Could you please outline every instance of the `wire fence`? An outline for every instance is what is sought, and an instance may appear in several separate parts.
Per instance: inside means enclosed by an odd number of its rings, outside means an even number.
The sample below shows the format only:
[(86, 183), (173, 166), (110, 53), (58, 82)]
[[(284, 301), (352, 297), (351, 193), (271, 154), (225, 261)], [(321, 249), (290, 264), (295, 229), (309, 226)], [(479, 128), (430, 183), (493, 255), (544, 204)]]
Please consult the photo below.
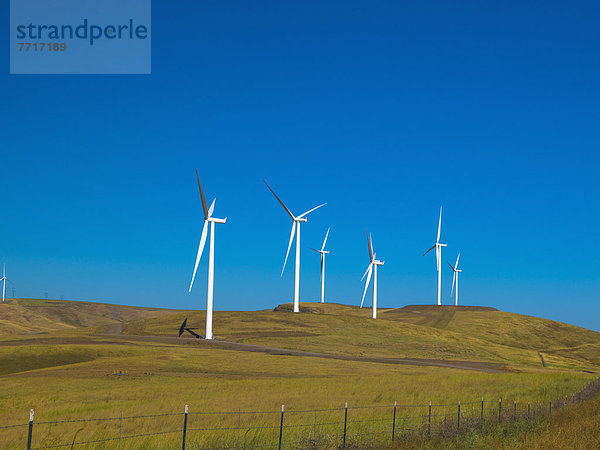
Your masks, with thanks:
[(447, 437), (479, 428), (491, 423), (501, 423), (550, 415), (555, 411), (568, 405), (592, 398), (600, 391), (600, 377), (587, 384), (577, 393), (547, 402), (521, 402), (499, 399), (441, 404), (409, 405), (400, 404), (367, 406), (351, 406), (347, 403), (339, 408), (301, 410), (287, 409), (283, 405), (280, 410), (262, 411), (225, 411), (219, 412), (191, 411), (186, 404), (183, 412), (177, 413), (152, 414), (91, 418), (70, 419), (34, 422), (34, 410), (30, 410), (30, 420), (26, 423), (0, 426), (0, 443), (3, 448), (25, 447), (29, 449), (74, 448), (94, 449), (99, 448), (183, 448), (196, 449), (229, 448), (356, 448), (373, 447), (399, 440)]

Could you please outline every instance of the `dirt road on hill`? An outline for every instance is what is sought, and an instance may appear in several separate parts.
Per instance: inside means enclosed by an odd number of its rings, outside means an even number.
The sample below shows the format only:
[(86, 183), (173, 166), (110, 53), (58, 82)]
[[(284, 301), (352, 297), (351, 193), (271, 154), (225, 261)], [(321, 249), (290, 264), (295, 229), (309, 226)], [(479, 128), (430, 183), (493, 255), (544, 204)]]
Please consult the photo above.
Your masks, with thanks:
[(143, 341), (148, 342), (161, 342), (171, 344), (193, 344), (208, 348), (217, 348), (225, 350), (263, 353), (284, 356), (300, 356), (350, 361), (423, 366), (450, 368), (490, 373), (505, 373), (511, 371), (504, 365), (499, 363), (485, 362), (461, 361), (427, 359), (405, 358), (369, 357), (349, 355), (338, 355), (304, 351), (287, 349), (258, 345), (219, 340), (208, 340), (181, 337), (151, 336), (122, 335), (115, 327), (106, 329), (106, 334), (116, 338), (137, 342)]

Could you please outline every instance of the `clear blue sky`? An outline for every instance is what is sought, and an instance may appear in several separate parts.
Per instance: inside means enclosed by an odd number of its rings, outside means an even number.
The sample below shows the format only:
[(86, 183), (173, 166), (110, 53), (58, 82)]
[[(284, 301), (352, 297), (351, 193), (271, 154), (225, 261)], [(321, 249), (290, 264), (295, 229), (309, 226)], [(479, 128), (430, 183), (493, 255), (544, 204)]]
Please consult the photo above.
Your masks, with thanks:
[[(461, 302), (550, 318), (600, 330), (599, 132), (600, 116), (600, 8), (596, 2), (259, 2), (153, 1), (152, 76), (10, 76), (7, 44), (2, 47), (0, 148), (2, 216), (0, 223), (0, 260), (5, 262), (18, 296), (75, 299), (139, 305), (205, 309), (206, 294), (206, 253), (192, 294), (187, 293), (202, 225), (202, 213), (194, 170), (199, 169), (207, 197), (217, 197), (215, 215), (229, 217), (227, 224), (216, 227), (215, 309), (264, 309), (292, 300), (293, 264), (279, 277), (292, 223), (261, 181), (265, 178), (294, 212), (300, 213), (324, 201), (330, 204), (312, 214), (302, 229), (301, 299), (315, 301), (319, 295), (319, 258), (305, 246), (318, 246), (330, 225), (327, 296), (330, 301), (359, 304), (362, 293), (361, 277), (368, 262), (365, 228), (371, 230), (378, 257), (386, 262), (380, 273), (379, 297), (382, 307), (436, 302), (435, 256), (421, 256), (435, 241), (439, 206), (444, 205), (442, 236), (444, 243), (443, 303), (450, 303), (451, 270), (444, 264), (462, 254)], [(2, 23), (8, 28), (8, 5), (4, 5)]]

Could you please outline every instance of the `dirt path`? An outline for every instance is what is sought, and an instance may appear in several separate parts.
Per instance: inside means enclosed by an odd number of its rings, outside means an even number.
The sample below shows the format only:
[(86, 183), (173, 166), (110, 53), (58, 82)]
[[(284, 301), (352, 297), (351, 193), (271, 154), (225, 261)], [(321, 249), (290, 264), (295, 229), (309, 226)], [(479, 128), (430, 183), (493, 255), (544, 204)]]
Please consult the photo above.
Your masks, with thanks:
[(455, 310), (446, 310), (441, 313), (441, 314), (430, 326), (440, 329), (445, 329), (453, 318), (455, 314)]
[(348, 355), (336, 355), (285, 349), (224, 341), (202, 341), (209, 345), (230, 350), (255, 352), (259, 352), (276, 355), (299, 356), (365, 362), (369, 362), (389, 364), (397, 364), (440, 367), (460, 369), (484, 372), (489, 373), (504, 373), (509, 371), (501, 364), (497, 363), (458, 361), (450, 361), (427, 359), (395, 358), (375, 357), (368, 357)]
[(208, 341), (203, 339), (170, 337), (164, 336), (149, 336), (119, 335), (118, 338), (136, 342), (159, 342), (171, 344), (193, 344), (209, 348), (217, 348), (226, 350), (264, 353), (273, 355), (310, 357), (351, 361), (390, 364), (411, 365), (450, 368), (490, 373), (505, 373), (509, 372), (505, 365), (499, 363), (485, 362), (461, 361), (428, 359), (406, 358), (369, 357), (349, 355), (338, 355), (304, 351), (279, 348), (259, 345), (217, 340)]

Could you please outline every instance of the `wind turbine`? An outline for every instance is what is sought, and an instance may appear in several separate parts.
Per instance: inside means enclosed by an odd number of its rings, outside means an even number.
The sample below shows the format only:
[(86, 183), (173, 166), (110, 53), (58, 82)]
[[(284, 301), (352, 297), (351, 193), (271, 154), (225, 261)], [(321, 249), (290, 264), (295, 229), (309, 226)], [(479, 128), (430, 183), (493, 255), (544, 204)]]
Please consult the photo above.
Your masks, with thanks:
[(264, 181), (267, 187), (279, 202), (292, 219), (293, 221), (288, 247), (281, 274), (282, 277), (283, 275), (293, 239), (295, 234), (297, 233), (296, 242), (295, 265), (294, 303), (293, 312), (299, 312), (299, 287), (300, 265), (300, 224), (303, 222), (307, 222), (307, 218), (305, 216), (319, 208), (326, 205), (327, 203), (322, 204), (313, 208), (298, 216), (294, 216), (291, 212), (279, 198), (265, 181)]
[(322, 245), (321, 250), (314, 249), (309, 247), (313, 251), (320, 253), (321, 257), (321, 303), (324, 303), (324, 296), (325, 274), (325, 255), (330, 253), (324, 250), (330, 229), (329, 227), (328, 229)]
[(361, 281), (367, 276), (365, 287), (362, 298), (360, 307), (362, 308), (365, 297), (370, 281), (373, 272), (373, 313), (372, 318), (376, 320), (377, 310), (377, 266), (383, 266), (385, 263), (376, 259), (376, 253), (374, 253), (370, 235), (367, 229), (368, 248), (369, 252), (370, 262), (368, 267), (365, 273), (361, 279)]
[(5, 293), (6, 281), (8, 280), (5, 275), (5, 263), (3, 266), (3, 276), (0, 280), (1, 281), (3, 282), (2, 297), (2, 303), (6, 302), (5, 301)]
[(442, 247), (446, 247), (448, 245), (446, 244), (439, 243), (440, 239), (441, 227), (442, 207), (440, 207), (440, 212), (438, 230), (437, 234), (436, 243), (430, 249), (425, 252), (423, 256), (425, 255), (435, 248), (436, 252), (436, 263), (438, 276), (437, 295), (437, 304), (441, 306), (441, 251)]
[(207, 298), (206, 321), (206, 326), (205, 339), (213, 339), (212, 325), (213, 313), (213, 298), (214, 276), (214, 247), (215, 223), (226, 223), (227, 217), (223, 219), (212, 217), (213, 212), (216, 199), (214, 199), (210, 207), (207, 207), (207, 203), (199, 179), (198, 171), (196, 171), (204, 216), (204, 224), (192, 278), (189, 289), (191, 291), (200, 259), (205, 245), (209, 222), (211, 226), (209, 253), (208, 276)]
[(456, 282), (455, 304), (455, 306), (458, 306), (458, 274), (463, 271), (458, 269), (458, 264), (460, 256), (460, 252), (457, 257), (457, 259), (455, 264), (453, 267), (449, 262), (448, 264), (451, 268), (453, 271), (453, 276), (452, 285), (451, 296), (454, 289), (455, 283)]

